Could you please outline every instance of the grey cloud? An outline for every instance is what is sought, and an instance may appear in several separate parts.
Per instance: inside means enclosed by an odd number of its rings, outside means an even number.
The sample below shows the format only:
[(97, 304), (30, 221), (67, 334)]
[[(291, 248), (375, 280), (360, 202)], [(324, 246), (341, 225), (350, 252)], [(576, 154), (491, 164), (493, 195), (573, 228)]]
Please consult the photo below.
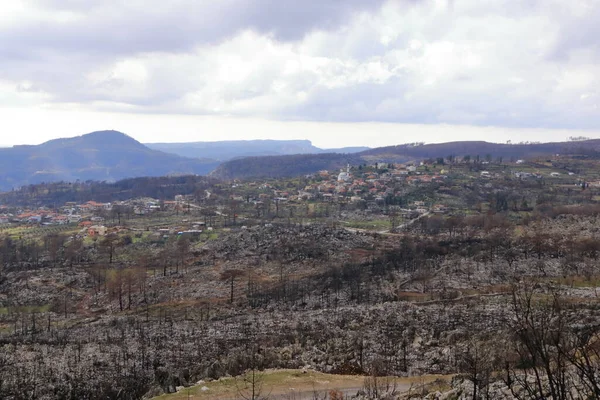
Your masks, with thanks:
[[(412, 26), (412, 20), (390, 21), (391, 28), (402, 27), (384, 45), (377, 27), (356, 25), (351, 16), (365, 12), (377, 16), (385, 0), (240, 0), (151, 2), (40, 0), (36, 3), (46, 11), (58, 10), (72, 12), (81, 18), (68, 22), (24, 22), (18, 26), (0, 28), (1, 77), (15, 83), (16, 90), (50, 93), (57, 102), (102, 103), (101, 108), (116, 110), (121, 102), (135, 106), (135, 112), (161, 112), (206, 114), (217, 113), (201, 101), (212, 96), (233, 107), (225, 111), (234, 114), (301, 120), (363, 122), (368, 121), (416, 123), (457, 123), (519, 127), (597, 128), (600, 124), (600, 113), (593, 109), (595, 99), (579, 102), (579, 88), (555, 93), (558, 70), (579, 65), (570, 59), (574, 50), (585, 49), (598, 55), (600, 6), (577, 18), (552, 9), (545, 1), (537, 0), (512, 7), (499, 0), (488, 6), (475, 1), (453, 2), (448, 12), (435, 12), (432, 1), (388, 0), (390, 5), (403, 6), (408, 13), (414, 5), (420, 11), (410, 16), (424, 20)], [(210, 83), (221, 67), (216, 60), (226, 43), (245, 29), (274, 38), (266, 47), (294, 47), (290, 57), (300, 57), (296, 48), (310, 31), (325, 31), (327, 38), (307, 56), (325, 59), (332, 64), (285, 75), (282, 60), (266, 61), (241, 81), (210, 88)], [(484, 65), (469, 70), (461, 60), (438, 59), (442, 72), (431, 85), (426, 82), (431, 60), (427, 59), (426, 45), (462, 42), (475, 53), (480, 52)], [(89, 72), (150, 53), (153, 59), (147, 84), (139, 91), (122, 77), (108, 75), (92, 83), (88, 78)], [(349, 69), (362, 67), (371, 60), (379, 61), (395, 68), (391, 77), (379, 79), (358, 77)], [(524, 18), (548, 19), (559, 34), (541, 31), (541, 23), (530, 29)], [(232, 54), (243, 51), (244, 41), (239, 41), (224, 50)], [(271, 88), (276, 80), (285, 80), (284, 94), (278, 93)], [(538, 39), (554, 42), (542, 48), (546, 54), (536, 55)], [(482, 31), (482, 18), (490, 18), (496, 29)], [(183, 104), (189, 94), (198, 94), (199, 105)], [(171, 56), (183, 58), (180, 65), (169, 67)], [(322, 80), (335, 80), (339, 75), (344, 81), (339, 87)], [(409, 48), (411, 40), (417, 38), (424, 47)], [(297, 102), (290, 100), (301, 92), (308, 98)], [(522, 36), (510, 35), (516, 26)], [(506, 83), (514, 78), (520, 79), (523, 83)], [(260, 106), (246, 105), (255, 100)], [(455, 72), (452, 61), (460, 65)], [(598, 85), (589, 90), (600, 92)], [(508, 20), (506, 32), (501, 31)]]
[(550, 60), (561, 61), (568, 59), (575, 50), (587, 49), (592, 51), (596, 58), (596, 61), (600, 61), (600, 7), (597, 7), (587, 13), (579, 17), (565, 17), (564, 23), (560, 28), (560, 32), (551, 52), (548, 55)]
[(384, 84), (369, 83), (334, 89), (317, 88), (311, 94), (310, 98), (303, 106), (285, 110), (283, 114), (290, 119), (311, 119), (317, 121), (408, 123), (423, 124), (438, 124), (443, 123), (485, 126), (502, 126), (516, 128), (540, 128), (597, 129), (600, 124), (600, 113), (585, 112), (576, 104), (561, 103), (554, 105), (548, 103), (544, 89), (540, 86), (540, 92), (530, 96), (520, 97), (511, 94), (512, 87), (505, 87), (500, 90), (485, 91), (461, 89), (462, 77), (442, 88), (429, 93), (411, 83), (411, 75), (394, 77)]
[(249, 22), (252, 27), (261, 32), (272, 32), (278, 39), (287, 40), (295, 40), (304, 36), (307, 32), (315, 29), (324, 30), (330, 30), (335, 29), (345, 22), (352, 13), (377, 10), (383, 4), (384, 0), (334, 0), (324, 1), (314, 0), (302, 1), (260, 0), (252, 2), (245, 2), (241, 13), (244, 17), (240, 18)]
[[(68, 0), (37, 0), (34, 4), (45, 12), (64, 11), (75, 13), (79, 18), (68, 22), (48, 21), (41, 23), (35, 19), (6, 27), (0, 27), (0, 56), (3, 61), (0, 65), (0, 73), (4, 79), (20, 80), (29, 79), (36, 80), (41, 87), (54, 93), (57, 100), (67, 100), (85, 86), (81, 75), (90, 69), (115, 60), (143, 53), (186, 53), (198, 46), (213, 45), (247, 29), (272, 35), (278, 40), (289, 41), (298, 40), (311, 31), (317, 29), (322, 30), (335, 29), (346, 22), (353, 13), (376, 10), (384, 0), (262, 0), (176, 1), (168, 2), (158, 1), (131, 2), (99, 0), (84, 1)], [(74, 100), (83, 100), (91, 94), (80, 94)]]
[(213, 44), (246, 29), (252, 29), (262, 33), (272, 34), (276, 39), (285, 41), (298, 40), (312, 30), (328, 30), (335, 29), (345, 22), (353, 13), (377, 10), (385, 0), (231, 0), (207, 1), (139, 2), (137, 7), (127, 6), (128, 2), (117, 1), (91, 2), (44, 0), (36, 3), (47, 11), (72, 11), (82, 19), (69, 22), (48, 22), (40, 25), (37, 21), (24, 21), (19, 27), (0, 30), (3, 37), (0, 53), (17, 46), (33, 49), (52, 49), (63, 51), (126, 54), (145, 52), (174, 52), (188, 50), (196, 45)]

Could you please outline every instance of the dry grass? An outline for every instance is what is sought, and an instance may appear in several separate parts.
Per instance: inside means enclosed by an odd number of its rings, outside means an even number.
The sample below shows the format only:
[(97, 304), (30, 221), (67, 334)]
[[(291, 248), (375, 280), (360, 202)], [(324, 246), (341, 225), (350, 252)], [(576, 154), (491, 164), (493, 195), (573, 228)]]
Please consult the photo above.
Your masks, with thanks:
[[(363, 387), (365, 376), (354, 376), (326, 374), (310, 370), (269, 370), (262, 373), (262, 393), (272, 398), (283, 398), (287, 395), (317, 392), (326, 392), (330, 390), (337, 390), (342, 391), (350, 389), (358, 389)], [(189, 388), (185, 388), (177, 393), (161, 395), (154, 400), (227, 400), (241, 398), (239, 389), (242, 385), (234, 378), (223, 378), (216, 381), (203, 383)], [(436, 381), (448, 381), (451, 377), (443, 376), (425, 376), (421, 377), (401, 378), (389, 378), (397, 384), (398, 390), (403, 392), (424, 384), (429, 384)]]

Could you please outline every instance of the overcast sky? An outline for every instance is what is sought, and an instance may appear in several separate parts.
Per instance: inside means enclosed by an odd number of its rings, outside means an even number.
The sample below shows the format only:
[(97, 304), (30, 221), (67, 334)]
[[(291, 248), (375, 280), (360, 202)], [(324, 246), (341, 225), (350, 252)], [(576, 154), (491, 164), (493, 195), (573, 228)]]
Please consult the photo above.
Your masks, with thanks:
[(437, 142), (463, 139), (564, 141), (568, 136), (600, 136), (600, 0), (229, 0), (24, 0), (4, 2), (0, 16), (0, 98), (1, 144), (39, 143), (52, 138), (72, 136), (103, 129), (120, 130), (143, 142), (192, 141), (265, 138), (306, 138), (323, 147), (396, 144), (415, 141)]

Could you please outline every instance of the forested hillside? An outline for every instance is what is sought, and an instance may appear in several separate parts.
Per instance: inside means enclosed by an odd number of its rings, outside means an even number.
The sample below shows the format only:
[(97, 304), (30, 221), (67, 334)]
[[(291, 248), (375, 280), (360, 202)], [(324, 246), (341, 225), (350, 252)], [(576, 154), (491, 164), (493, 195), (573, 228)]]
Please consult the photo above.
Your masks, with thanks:
[(333, 153), (311, 155), (310, 154), (302, 155), (277, 156), (267, 157), (250, 157), (242, 159), (234, 160), (221, 164), (211, 175), (221, 179), (245, 178), (254, 177), (266, 177), (273, 178), (295, 176), (306, 174), (310, 174), (322, 170), (332, 170), (342, 168), (348, 164), (358, 164), (362, 163), (362, 159), (356, 155), (337, 154)]
[(120, 201), (132, 198), (143, 197), (149, 197), (161, 200), (172, 199), (177, 195), (203, 195), (206, 188), (213, 187), (217, 183), (217, 179), (204, 176), (189, 175), (185, 176), (130, 178), (111, 183), (94, 181), (76, 182), (64, 182), (44, 183), (26, 186), (18, 190), (0, 193), (0, 204), (11, 206), (26, 206), (30, 207), (51, 206), (72, 202), (81, 203), (92, 200), (104, 202)]

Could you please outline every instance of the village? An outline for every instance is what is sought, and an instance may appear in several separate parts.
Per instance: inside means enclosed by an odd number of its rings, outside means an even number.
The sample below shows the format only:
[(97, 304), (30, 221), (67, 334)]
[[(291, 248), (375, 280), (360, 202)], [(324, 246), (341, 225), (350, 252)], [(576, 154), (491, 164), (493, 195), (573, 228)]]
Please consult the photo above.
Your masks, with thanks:
[[(165, 237), (175, 234), (193, 237), (221, 228), (229, 229), (241, 228), (268, 223), (298, 221), (309, 223), (322, 219), (336, 219), (350, 228), (362, 228), (383, 232), (403, 226), (406, 222), (427, 214), (464, 214), (471, 206), (454, 194), (461, 185), (478, 182), (485, 187), (491, 185), (490, 181), (505, 182), (512, 179), (521, 181), (531, 179), (539, 181), (549, 179), (577, 188), (584, 186), (598, 186), (596, 181), (589, 182), (570, 171), (561, 173), (551, 168), (541, 170), (539, 164), (517, 160), (511, 163), (484, 161), (470, 163), (469, 157), (444, 159), (397, 164), (377, 162), (371, 165), (348, 166), (337, 171), (323, 171), (300, 178), (283, 180), (243, 181), (238, 180), (217, 185), (214, 190), (205, 190), (202, 196), (187, 194), (176, 195), (173, 199), (138, 198), (104, 203), (91, 200), (82, 203), (68, 202), (59, 206), (47, 206), (31, 209), (0, 205), (0, 230), (11, 226), (38, 227), (63, 227), (72, 231), (76, 226), (79, 237), (105, 236), (115, 228), (150, 231)], [(132, 224), (132, 220), (145, 221), (144, 224)], [(165, 219), (165, 214), (173, 217)]]

